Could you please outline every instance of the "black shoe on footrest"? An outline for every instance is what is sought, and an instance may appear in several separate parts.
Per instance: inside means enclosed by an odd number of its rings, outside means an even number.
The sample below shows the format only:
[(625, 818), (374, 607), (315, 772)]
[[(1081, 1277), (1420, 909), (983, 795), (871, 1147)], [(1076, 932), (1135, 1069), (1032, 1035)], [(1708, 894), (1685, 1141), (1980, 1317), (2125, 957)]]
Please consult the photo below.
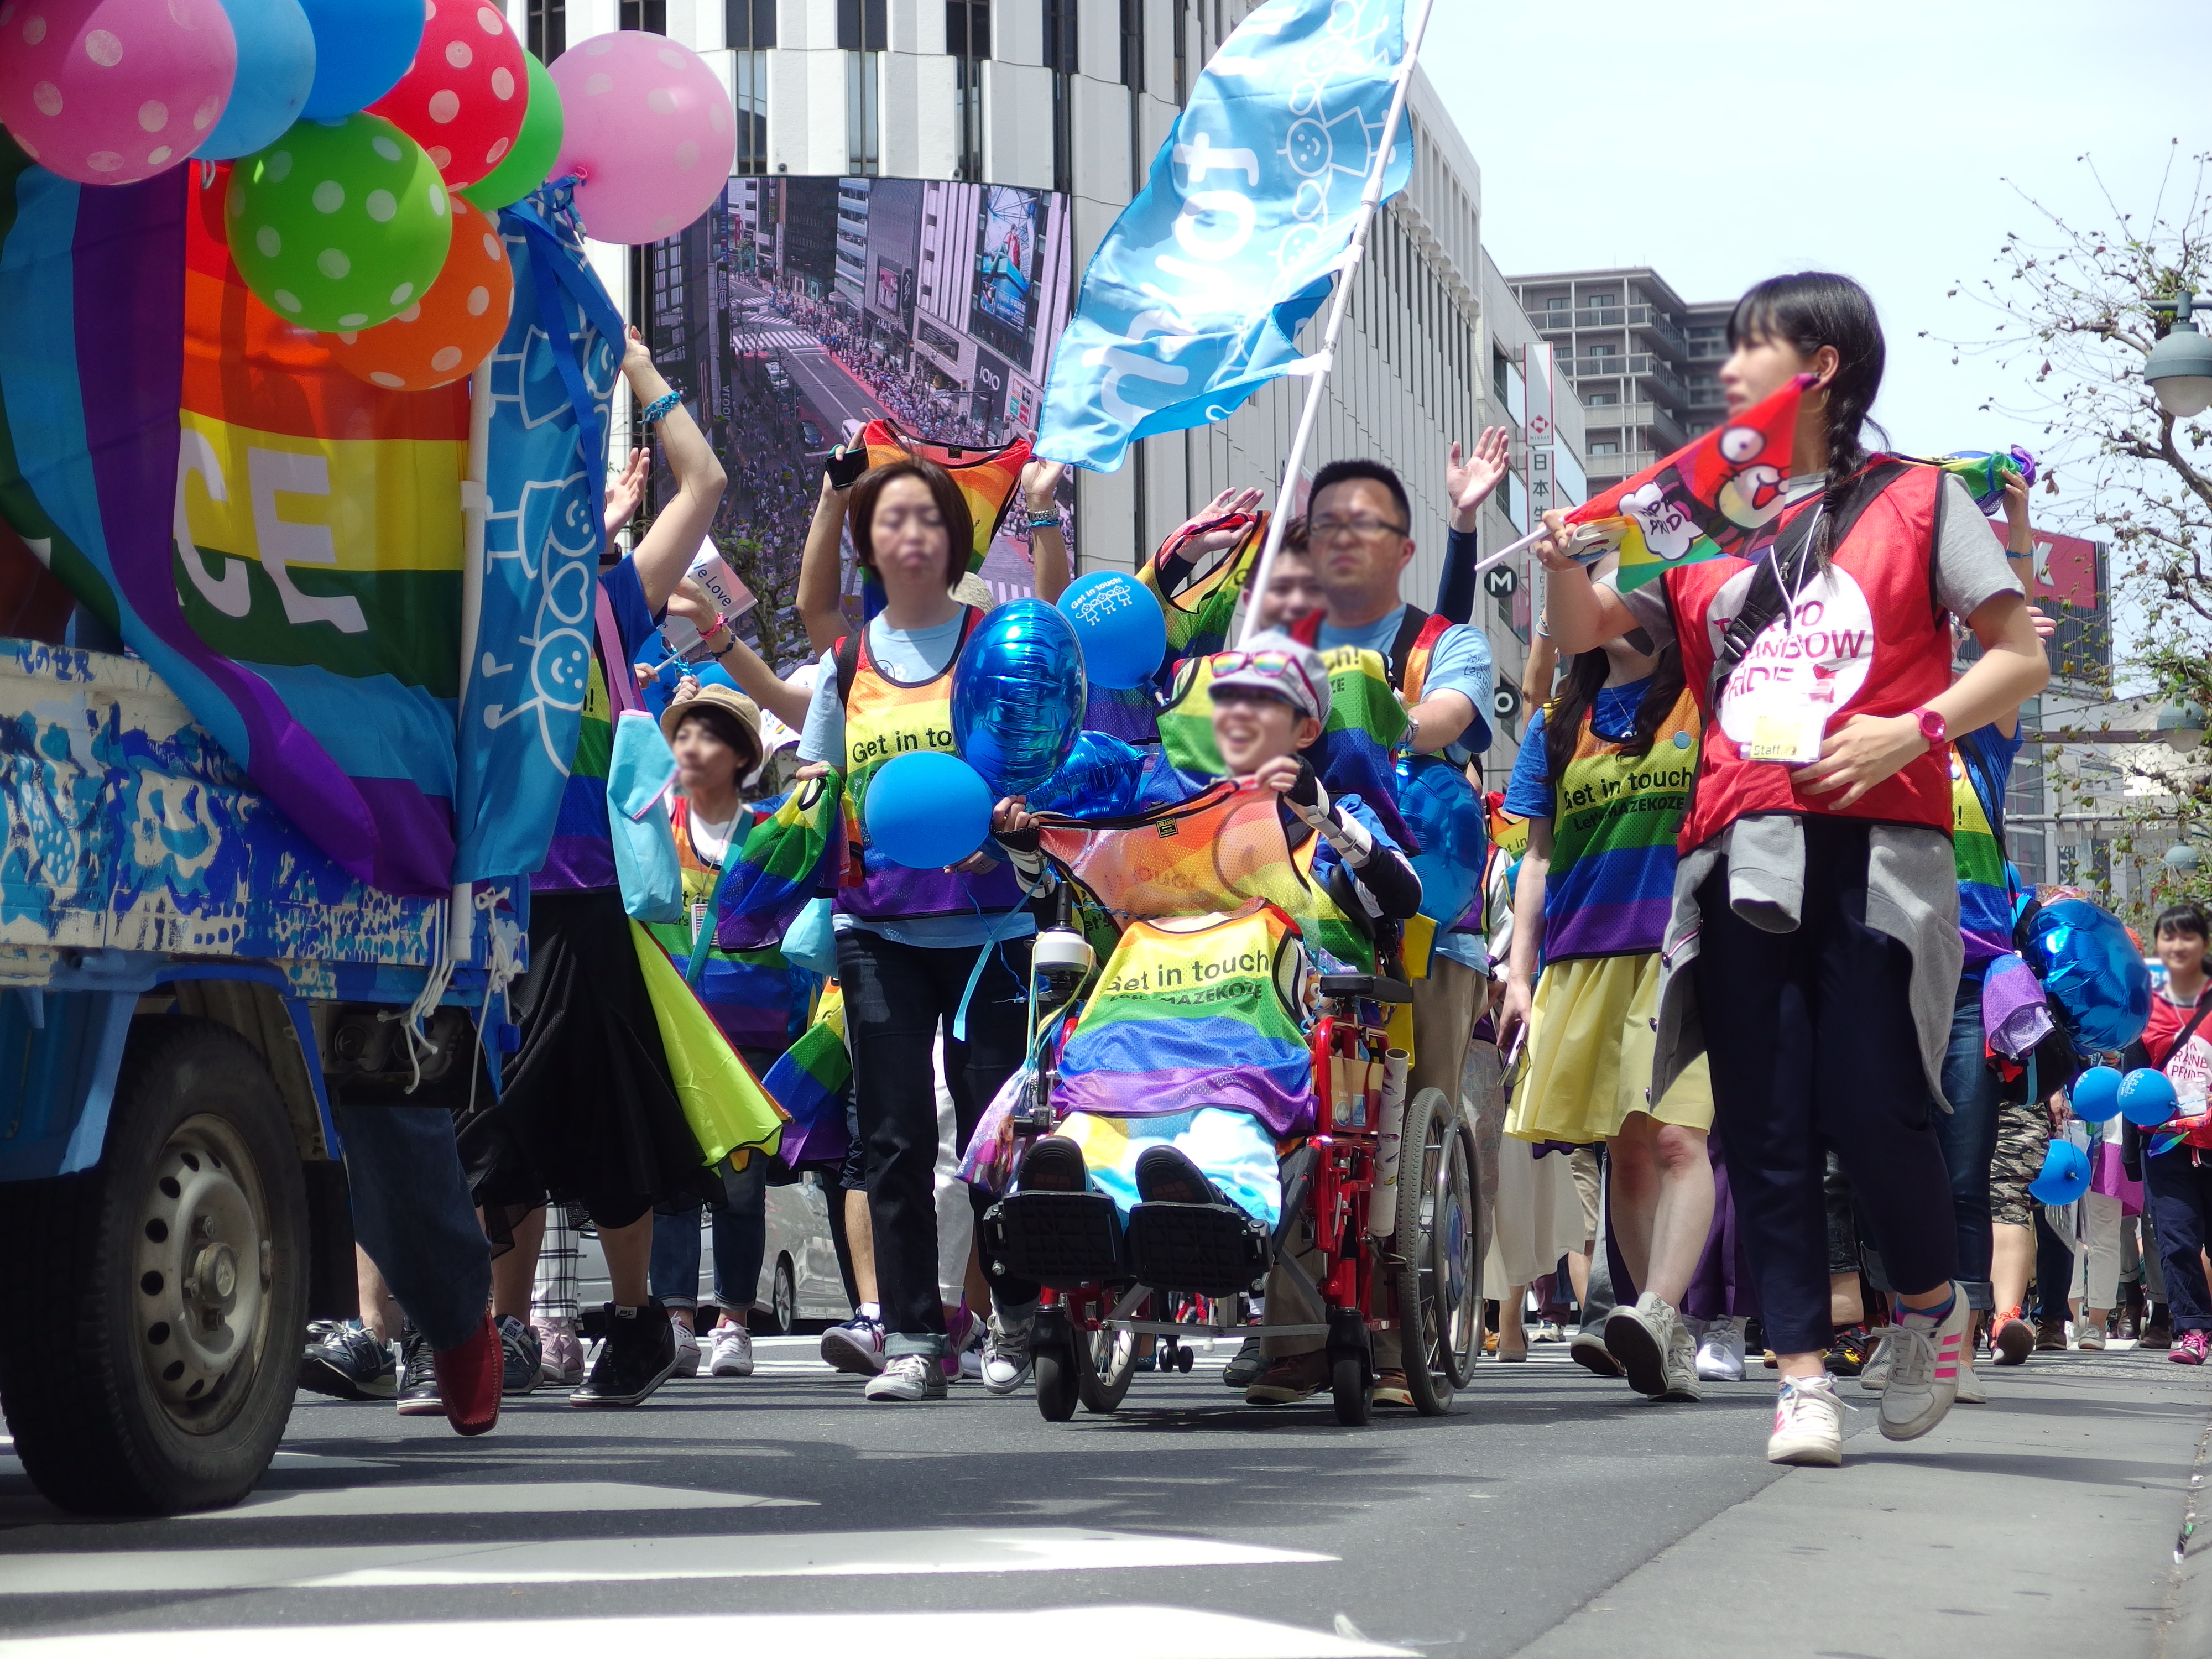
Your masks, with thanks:
[(1113, 1199), (1098, 1192), (1022, 1190), (1000, 1201), (984, 1212), (982, 1242), (987, 1258), (996, 1273), (1065, 1290), (1116, 1279), (1121, 1274), (1122, 1228)]
[(1079, 1146), (1069, 1137), (1052, 1134), (1035, 1140), (1023, 1159), (1017, 1183), (1018, 1191), (1083, 1194), (1089, 1188), (1087, 1165)]
[(1266, 1274), (1270, 1263), (1269, 1235), (1266, 1225), (1235, 1206), (1220, 1202), (1200, 1204), (1153, 1201), (1139, 1204), (1131, 1212), (1125, 1249), (1129, 1275), (1141, 1284), (1208, 1296), (1225, 1296), (1244, 1289)]
[(1176, 1146), (1162, 1143), (1147, 1148), (1138, 1158), (1134, 1170), (1135, 1183), (1141, 1203), (1164, 1202), (1194, 1205), (1218, 1204), (1222, 1198), (1194, 1161)]

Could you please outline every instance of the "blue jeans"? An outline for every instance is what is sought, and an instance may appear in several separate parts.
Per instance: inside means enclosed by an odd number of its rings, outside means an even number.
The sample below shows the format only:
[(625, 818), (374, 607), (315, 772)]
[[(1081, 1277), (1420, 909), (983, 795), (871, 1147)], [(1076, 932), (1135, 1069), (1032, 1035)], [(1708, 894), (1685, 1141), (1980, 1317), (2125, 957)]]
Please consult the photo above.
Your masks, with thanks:
[[(722, 1171), (726, 1205), (712, 1212), (714, 1293), (716, 1303), (742, 1322), (754, 1305), (766, 1247), (766, 1159), (755, 1153), (743, 1172)], [(696, 1309), (701, 1249), (697, 1209), (677, 1214), (655, 1214), (648, 1279), (653, 1296), (672, 1308)]]
[(1948, 1114), (1935, 1113), (1933, 1124), (1947, 1170), (1957, 1228), (1958, 1279), (1972, 1309), (1993, 1312), (1990, 1173), (1996, 1146), (2000, 1104), (1998, 1080), (1985, 1061), (1979, 975), (1963, 977), (1957, 992), (1951, 1036), (1942, 1070), (1943, 1092), (1952, 1109)]
[(333, 1113), (343, 1142), (356, 1236), (409, 1318), (436, 1351), (449, 1350), (469, 1340), (481, 1326), (490, 1294), (490, 1250), (464, 1178), (450, 1114), (431, 1107), (381, 1106), (334, 1107)]

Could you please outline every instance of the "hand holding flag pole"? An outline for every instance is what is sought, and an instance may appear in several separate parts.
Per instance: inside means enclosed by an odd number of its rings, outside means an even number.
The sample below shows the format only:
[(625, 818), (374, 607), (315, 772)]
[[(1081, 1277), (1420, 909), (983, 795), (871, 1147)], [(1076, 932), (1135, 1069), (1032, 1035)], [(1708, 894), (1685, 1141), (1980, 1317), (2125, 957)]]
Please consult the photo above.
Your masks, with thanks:
[[(1280, 509), (1291, 482), (1296, 477), (1317, 419), (1320, 401), (1334, 361), (1355, 275), (1364, 255), (1373, 219), (1384, 195), (1386, 176), (1399, 136), (1413, 75), (1434, 0), (1419, 0), (1419, 10), (1405, 37), (1404, 53), (1393, 77), (1393, 96), (1383, 127), (1385, 140), (1377, 145), (1349, 245), (1344, 255), (1321, 346), (1307, 361), (1310, 380), (1308, 392), (1279, 483), (1276, 512), (1271, 519), (1263, 550), (1248, 592), (1255, 596), (1265, 593), (1288, 523), (1288, 515)], [(1257, 629), (1260, 607), (1255, 599), (1247, 608), (1239, 644), (1248, 641)]]

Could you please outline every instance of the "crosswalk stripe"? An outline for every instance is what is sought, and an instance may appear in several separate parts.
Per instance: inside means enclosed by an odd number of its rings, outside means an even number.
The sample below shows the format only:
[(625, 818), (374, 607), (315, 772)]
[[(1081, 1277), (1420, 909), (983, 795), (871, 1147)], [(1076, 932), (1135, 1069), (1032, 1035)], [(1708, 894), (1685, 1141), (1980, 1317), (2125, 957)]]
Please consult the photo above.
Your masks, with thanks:
[(0, 1596), (262, 1589), (345, 1589), (558, 1583), (1056, 1571), (1322, 1563), (1336, 1557), (1204, 1538), (1162, 1536), (1073, 1528), (931, 1530), (258, 1548), (123, 1551), (22, 1555), (0, 1559)]
[[(477, 1653), (490, 1648), (524, 1653), (691, 1652), (744, 1654), (747, 1659), (876, 1659), (890, 1651), (908, 1659), (972, 1659), (977, 1650), (977, 1617), (964, 1612), (712, 1615), (388, 1624), (106, 1632), (0, 1640), (4, 1659), (137, 1659), (156, 1650), (167, 1659), (295, 1659), (302, 1652), (403, 1649), (423, 1654)], [(1415, 1659), (1412, 1650), (1219, 1612), (1159, 1606), (1115, 1605), (991, 1612), (992, 1647), (1005, 1642), (1012, 1652), (1048, 1652), (1056, 1659)]]
[(388, 1486), (293, 1492), (263, 1491), (252, 1493), (234, 1507), (179, 1517), (188, 1521), (296, 1519), (398, 1516), (524, 1514), (555, 1516), (580, 1513), (816, 1506), (814, 1501), (696, 1489), (615, 1482), (518, 1481), (501, 1485)]

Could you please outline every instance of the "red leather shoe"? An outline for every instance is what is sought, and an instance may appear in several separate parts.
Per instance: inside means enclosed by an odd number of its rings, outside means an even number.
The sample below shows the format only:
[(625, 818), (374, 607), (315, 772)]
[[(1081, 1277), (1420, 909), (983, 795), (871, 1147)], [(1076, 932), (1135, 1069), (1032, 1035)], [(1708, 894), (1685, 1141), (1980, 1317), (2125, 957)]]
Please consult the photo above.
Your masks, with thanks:
[(497, 1330), (488, 1312), (473, 1336), (455, 1348), (435, 1351), (435, 1372), (440, 1398), (451, 1427), (461, 1436), (472, 1437), (489, 1431), (498, 1420), (502, 1388), (503, 1352)]

